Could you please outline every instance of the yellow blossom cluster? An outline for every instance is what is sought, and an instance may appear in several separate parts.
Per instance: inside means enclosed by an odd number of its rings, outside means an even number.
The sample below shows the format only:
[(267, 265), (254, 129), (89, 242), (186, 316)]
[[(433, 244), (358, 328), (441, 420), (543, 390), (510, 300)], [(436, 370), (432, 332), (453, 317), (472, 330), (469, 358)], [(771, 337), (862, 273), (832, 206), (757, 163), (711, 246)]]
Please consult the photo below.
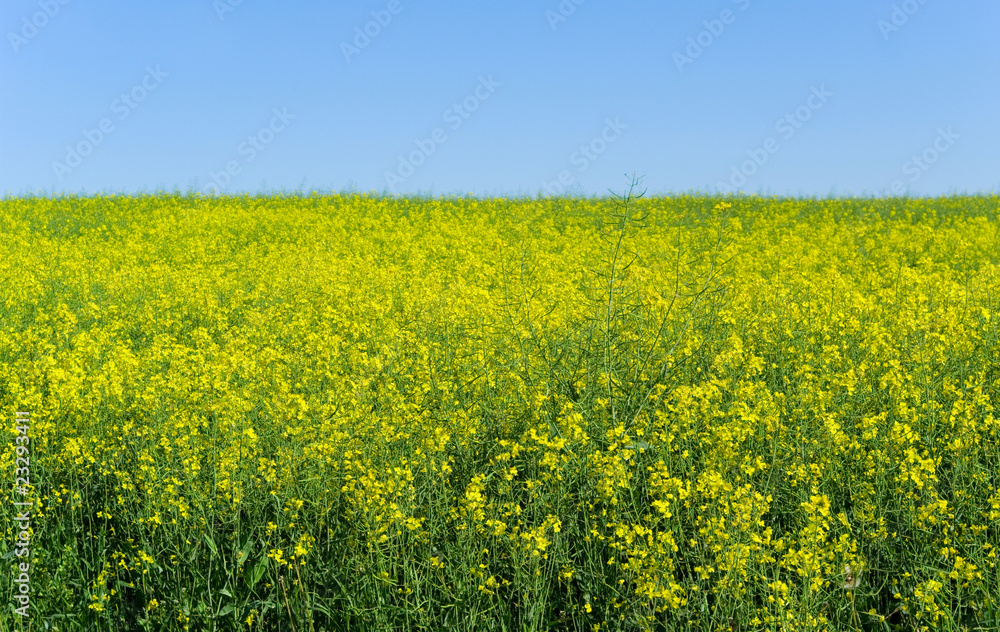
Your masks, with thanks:
[[(15, 411), (30, 412), (31, 481), (12, 496), (32, 503), (32, 614), (39, 622), (60, 614), (65, 629), (849, 630), (886, 626), (986, 629), (1000, 621), (997, 552), (1000, 517), (1000, 200), (994, 196), (923, 199), (794, 199), (700, 196), (596, 198), (431, 198), (317, 194), (208, 197), (193, 194), (0, 199), (0, 401), (7, 429), (0, 464), (15, 487)], [(8, 521), (3, 541), (12, 543), (16, 525)]]

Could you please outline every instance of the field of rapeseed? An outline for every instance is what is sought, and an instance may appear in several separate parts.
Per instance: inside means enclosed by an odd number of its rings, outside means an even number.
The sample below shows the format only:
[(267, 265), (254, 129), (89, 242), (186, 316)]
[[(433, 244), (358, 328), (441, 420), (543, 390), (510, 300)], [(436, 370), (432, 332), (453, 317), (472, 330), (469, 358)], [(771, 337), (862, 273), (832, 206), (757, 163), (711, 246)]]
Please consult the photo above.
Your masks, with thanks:
[[(164, 195), (0, 199), (0, 406), (5, 421), (0, 466), (4, 482), (0, 630), (581, 630), (974, 630), (1000, 627), (1000, 321), (1000, 198), (987, 196), (928, 199), (795, 199), (687, 196), (566, 199), (399, 198), (361, 195), (207, 197)], [(30, 486), (16, 483), (17, 457), (29, 454)], [(19, 520), (17, 502), (31, 502), (29, 530)], [(15, 612), (28, 585), (28, 618)]]

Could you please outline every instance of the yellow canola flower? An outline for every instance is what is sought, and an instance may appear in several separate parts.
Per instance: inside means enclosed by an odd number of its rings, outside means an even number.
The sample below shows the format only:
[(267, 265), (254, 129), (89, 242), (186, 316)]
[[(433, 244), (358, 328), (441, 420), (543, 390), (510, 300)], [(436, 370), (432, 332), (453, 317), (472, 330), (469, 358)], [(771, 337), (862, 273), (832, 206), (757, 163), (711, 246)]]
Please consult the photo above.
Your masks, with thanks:
[[(677, 195), (616, 202), (606, 198), (419, 198), (318, 194), (263, 196), (75, 196), (0, 199), (0, 313), (0, 401), (10, 414), (0, 467), (14, 474), (30, 453), (31, 478), (13, 492), (35, 502), (46, 532), (74, 533), (87, 524), (91, 539), (74, 551), (86, 576), (61, 588), (94, 622), (146, 602), (148, 625), (210, 626), (196, 611), (176, 612), (190, 592), (214, 590), (203, 571), (237, 559), (239, 578), (274, 603), (285, 603), (273, 569), (288, 587), (290, 610), (339, 583), (362, 587), (338, 603), (356, 603), (358, 620), (438, 628), (445, 619), (432, 603), (468, 603), (534, 630), (526, 604), (558, 604), (558, 626), (586, 629), (855, 629), (872, 603), (899, 603), (903, 627), (971, 623), (972, 614), (986, 612), (996, 571), (998, 412), (998, 198), (986, 195), (932, 199), (797, 199)], [(26, 534), (36, 560), (64, 557), (34, 524)], [(30, 431), (22, 436), (13, 415), (31, 411)], [(250, 629), (266, 615), (252, 611), (239, 616)]]

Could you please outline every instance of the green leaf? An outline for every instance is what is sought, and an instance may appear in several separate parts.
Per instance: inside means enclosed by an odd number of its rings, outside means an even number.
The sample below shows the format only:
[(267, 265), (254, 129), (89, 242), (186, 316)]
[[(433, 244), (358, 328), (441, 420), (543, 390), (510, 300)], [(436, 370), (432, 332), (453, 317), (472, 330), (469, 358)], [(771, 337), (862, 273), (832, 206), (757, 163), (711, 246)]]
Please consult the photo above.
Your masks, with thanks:
[(214, 557), (218, 557), (218, 552), (217, 548), (215, 544), (208, 534), (204, 534), (204, 539), (206, 543), (211, 551)]
[(328, 609), (317, 603), (310, 604), (313, 609), (331, 618), (332, 614)]
[(265, 572), (267, 564), (267, 557), (263, 555), (253, 568), (251, 575), (250, 588), (253, 589), (257, 584)]
[(246, 543), (240, 552), (238, 556), (237, 562), (237, 566), (242, 566), (248, 557), (250, 549), (252, 548), (253, 540), (252, 538), (248, 538)]

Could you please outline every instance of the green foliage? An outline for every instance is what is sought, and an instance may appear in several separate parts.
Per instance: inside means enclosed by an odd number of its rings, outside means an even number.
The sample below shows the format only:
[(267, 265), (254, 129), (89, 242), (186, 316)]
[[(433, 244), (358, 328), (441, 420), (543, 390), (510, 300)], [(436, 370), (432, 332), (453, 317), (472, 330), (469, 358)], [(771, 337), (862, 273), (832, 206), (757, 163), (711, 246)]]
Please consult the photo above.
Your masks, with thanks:
[[(9, 422), (0, 461), (14, 500), (31, 499), (31, 622), (16, 616), (12, 598), (0, 605), (0, 630), (90, 630), (839, 630), (995, 629), (997, 625), (1000, 424), (995, 407), (1000, 395), (1000, 265), (996, 197), (807, 200), (693, 196), (647, 197), (634, 176), (623, 194), (599, 199), (422, 199), (359, 195), (208, 198), (178, 195), (0, 200), (0, 235), (8, 250), (0, 260), (0, 407)], [(15, 490), (15, 411), (30, 411), (30, 486), (26, 497)], [(6, 520), (1, 546), (8, 595), (14, 595), (16, 521)]]

